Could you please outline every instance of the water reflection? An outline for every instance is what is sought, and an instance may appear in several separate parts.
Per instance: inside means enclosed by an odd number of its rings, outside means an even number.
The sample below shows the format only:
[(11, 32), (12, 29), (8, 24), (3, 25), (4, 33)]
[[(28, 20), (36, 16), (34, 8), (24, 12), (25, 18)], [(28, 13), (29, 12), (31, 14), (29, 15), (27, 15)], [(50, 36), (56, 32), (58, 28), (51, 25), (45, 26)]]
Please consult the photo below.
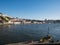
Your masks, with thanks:
[(0, 43), (3, 43), (1, 44), (6, 43), (19, 42), (23, 41), (34, 40), (38, 40), (44, 36), (46, 36), (48, 31), (47, 27), (49, 26), (50, 32), (49, 33), (53, 36), (55, 40), (59, 39), (60, 38), (59, 34), (60, 36), (59, 30), (60, 32), (59, 28), (60, 30), (60, 24), (27, 24), (25, 25), (1, 25), (0, 28)]

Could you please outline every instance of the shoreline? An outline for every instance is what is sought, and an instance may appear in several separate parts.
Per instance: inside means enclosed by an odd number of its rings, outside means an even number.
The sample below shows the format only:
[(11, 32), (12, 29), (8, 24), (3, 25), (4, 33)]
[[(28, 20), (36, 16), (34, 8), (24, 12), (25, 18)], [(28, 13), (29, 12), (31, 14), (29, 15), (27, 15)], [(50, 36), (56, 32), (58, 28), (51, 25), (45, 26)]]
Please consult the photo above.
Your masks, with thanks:
[[(39, 24), (37, 23), (7, 23), (3, 24), (5, 23), (0, 23), (0, 25), (11, 25), (22, 24)], [(43, 24), (45, 24), (44, 22)]]

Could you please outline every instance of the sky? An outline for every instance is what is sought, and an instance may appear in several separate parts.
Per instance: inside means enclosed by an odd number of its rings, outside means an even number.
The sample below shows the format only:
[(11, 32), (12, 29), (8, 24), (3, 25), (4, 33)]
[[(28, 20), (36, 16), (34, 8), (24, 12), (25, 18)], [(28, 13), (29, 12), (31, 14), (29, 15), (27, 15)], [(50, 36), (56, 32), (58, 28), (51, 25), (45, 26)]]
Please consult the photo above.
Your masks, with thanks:
[(8, 15), (9, 16), (14, 17), (18, 17), (24, 19), (22, 18), (27, 19), (37, 19), (35, 20), (39, 19), (37, 20), (48, 19), (60, 19), (60, 0), (0, 0), (0, 12), (1, 12)]

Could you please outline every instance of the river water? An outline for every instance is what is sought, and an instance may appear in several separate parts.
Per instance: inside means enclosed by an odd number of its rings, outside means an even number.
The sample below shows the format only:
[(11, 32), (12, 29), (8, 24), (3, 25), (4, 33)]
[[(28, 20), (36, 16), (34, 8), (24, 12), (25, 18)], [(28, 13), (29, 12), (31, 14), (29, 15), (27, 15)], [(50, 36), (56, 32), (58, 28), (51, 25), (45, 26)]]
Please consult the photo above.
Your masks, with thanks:
[(60, 24), (22, 24), (18, 25), (0, 25), (0, 44), (3, 43), (5, 44), (6, 43), (21, 42), (24, 41), (34, 40), (35, 41), (40, 40), (40, 39), (48, 34), (48, 26), (49, 28), (49, 33), (53, 38), (55, 40), (60, 40)]

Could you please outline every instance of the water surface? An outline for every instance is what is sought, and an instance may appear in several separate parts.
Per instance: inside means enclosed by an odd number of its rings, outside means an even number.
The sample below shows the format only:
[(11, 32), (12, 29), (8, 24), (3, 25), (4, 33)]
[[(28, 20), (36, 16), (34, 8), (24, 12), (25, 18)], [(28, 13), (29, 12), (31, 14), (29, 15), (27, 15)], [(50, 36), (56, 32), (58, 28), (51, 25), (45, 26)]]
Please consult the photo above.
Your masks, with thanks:
[(48, 28), (49, 26), (49, 31), (50, 35), (52, 35), (54, 40), (60, 40), (60, 24), (22, 24), (18, 25), (0, 25), (0, 43), (6, 43), (19, 42), (31, 40), (37, 41), (35, 40), (40, 40), (40, 39), (48, 34)]

